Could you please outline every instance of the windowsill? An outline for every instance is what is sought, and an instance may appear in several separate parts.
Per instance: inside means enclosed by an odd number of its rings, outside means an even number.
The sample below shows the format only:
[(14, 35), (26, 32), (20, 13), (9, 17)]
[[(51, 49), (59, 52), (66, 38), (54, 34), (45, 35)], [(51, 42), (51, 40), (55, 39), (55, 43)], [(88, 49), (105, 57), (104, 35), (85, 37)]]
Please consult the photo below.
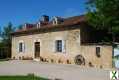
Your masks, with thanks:
[(24, 52), (19, 52), (19, 54), (24, 54)]
[(63, 54), (67, 52), (53, 52), (59, 54)]

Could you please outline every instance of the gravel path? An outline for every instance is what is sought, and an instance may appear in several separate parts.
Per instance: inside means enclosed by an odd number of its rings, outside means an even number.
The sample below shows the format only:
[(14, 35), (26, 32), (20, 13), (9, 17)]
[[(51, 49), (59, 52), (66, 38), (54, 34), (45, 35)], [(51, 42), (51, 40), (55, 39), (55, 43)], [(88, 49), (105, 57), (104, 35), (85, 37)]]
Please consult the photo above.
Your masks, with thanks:
[(72, 65), (56, 64), (44, 63), (40, 62), (30, 61), (19, 61), (15, 60), (17, 61), (10, 61), (0, 62), (0, 75), (25, 75), (29, 73), (34, 73), (35, 75), (44, 77), (52, 79), (57, 78), (63, 80), (110, 80), (109, 77), (109, 70), (103, 70), (91, 68), (83, 68), (76, 65)]

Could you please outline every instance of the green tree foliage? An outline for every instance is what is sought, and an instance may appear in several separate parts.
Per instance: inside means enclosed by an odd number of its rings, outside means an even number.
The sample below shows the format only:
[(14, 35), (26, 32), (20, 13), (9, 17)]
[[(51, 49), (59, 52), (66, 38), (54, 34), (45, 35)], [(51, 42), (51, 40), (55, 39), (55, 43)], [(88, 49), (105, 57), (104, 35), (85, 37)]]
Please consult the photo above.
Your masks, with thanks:
[(23, 25), (19, 25), (18, 28), (18, 30), (21, 30), (23, 27)]
[(111, 40), (115, 41), (115, 36), (118, 35), (119, 35), (119, 0), (88, 0), (87, 4), (86, 2), (87, 6), (87, 11), (88, 9), (87, 17), (89, 24), (96, 28), (96, 29), (101, 30), (107, 30), (109, 34), (111, 34), (113, 39)]
[(2, 35), (1, 26), (0, 28), (0, 43), (2, 42), (1, 33)]
[(9, 54), (7, 54), (8, 56), (9, 57), (10, 57), (11, 51), (11, 42), (12, 36), (11, 38), (11, 33), (14, 32), (15, 28), (16, 27), (13, 27), (12, 23), (9, 22), (7, 26), (5, 26), (1, 32), (1, 35), (0, 35), (2, 39), (2, 40), (1, 44), (2, 48), (6, 49), (7, 52), (5, 52)]
[(12, 24), (13, 23), (9, 22), (8, 25), (3, 28), (3, 31), (1, 35), (2, 38), (4, 43), (6, 44), (4, 45), (11, 45), (11, 34), (15, 29)]

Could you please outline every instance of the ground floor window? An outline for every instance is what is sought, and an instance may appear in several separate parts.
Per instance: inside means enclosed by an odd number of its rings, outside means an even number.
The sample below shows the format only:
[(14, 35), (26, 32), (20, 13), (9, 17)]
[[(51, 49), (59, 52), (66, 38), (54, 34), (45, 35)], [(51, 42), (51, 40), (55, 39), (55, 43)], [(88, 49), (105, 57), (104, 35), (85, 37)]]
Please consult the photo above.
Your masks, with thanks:
[(25, 43), (21, 42), (19, 44), (19, 52), (24, 52), (24, 44)]
[(99, 57), (100, 57), (100, 47), (96, 47), (96, 56)]
[(62, 52), (62, 40), (56, 40), (56, 52)]

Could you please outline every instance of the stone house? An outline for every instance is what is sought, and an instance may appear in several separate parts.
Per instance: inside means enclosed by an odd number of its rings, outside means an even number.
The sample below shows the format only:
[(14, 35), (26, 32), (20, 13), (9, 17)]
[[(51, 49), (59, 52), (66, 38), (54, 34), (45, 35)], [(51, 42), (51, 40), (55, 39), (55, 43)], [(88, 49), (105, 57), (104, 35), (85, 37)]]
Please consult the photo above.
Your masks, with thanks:
[(72, 64), (76, 64), (86, 66), (101, 68), (110, 68), (112, 67), (112, 63), (113, 49), (111, 45), (104, 44), (92, 43), (93, 39), (91, 35), (91, 28), (87, 25), (86, 21), (85, 16), (76, 16), (67, 18), (55, 17), (54, 16), (52, 20), (49, 20), (49, 16), (43, 15), (42, 20), (41, 20), (34, 24), (25, 24), (22, 29), (20, 29), (12, 33), (12, 58), (15, 59), (38, 59), (42, 61), (45, 61), (53, 63)]

